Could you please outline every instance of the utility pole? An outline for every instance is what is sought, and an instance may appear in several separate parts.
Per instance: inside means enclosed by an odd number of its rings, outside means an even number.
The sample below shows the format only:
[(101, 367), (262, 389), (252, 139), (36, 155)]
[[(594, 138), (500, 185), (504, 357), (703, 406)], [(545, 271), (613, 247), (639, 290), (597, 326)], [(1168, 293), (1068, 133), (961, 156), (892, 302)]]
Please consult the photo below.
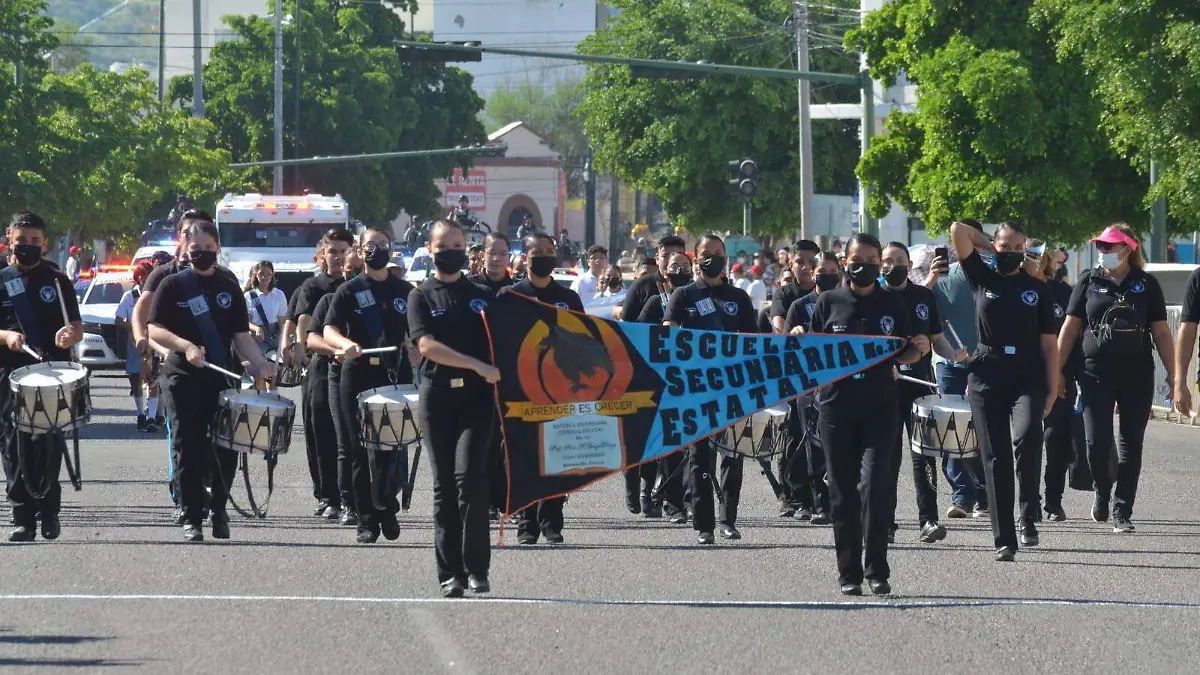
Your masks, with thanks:
[[(1151, 232), (1149, 252), (1150, 262), (1161, 263), (1167, 262), (1166, 204), (1165, 198), (1157, 197), (1151, 205)], [(1152, 158), (1150, 164), (1150, 183), (1152, 187), (1160, 182), (1161, 165)]]
[(609, 243), (608, 247), (610, 256), (619, 256), (620, 238), (619, 232), (620, 228), (620, 184), (616, 175), (614, 173), (611, 177), (610, 212), (610, 220)]
[[(283, 158), (283, 143), (282, 139), (283, 105), (282, 24), (283, 20), (282, 7), (282, 0), (275, 0), (275, 41), (274, 82), (274, 159), (280, 162)], [(283, 195), (283, 165), (276, 164), (273, 171), (273, 195)]]
[(194, 69), (193, 112), (194, 117), (203, 118), (205, 113), (204, 108), (202, 69), (201, 6), (201, 0), (193, 0), (193, 35)]
[(165, 84), (165, 0), (160, 0), (159, 7), (159, 44), (158, 67), (158, 98), (161, 104), (165, 97), (164, 82)]
[(749, 197), (744, 200), (743, 223), (743, 236), (750, 236), (752, 216), (752, 201)]
[(585, 204), (585, 223), (584, 244), (586, 250), (596, 243), (596, 227), (597, 223), (596, 212), (597, 203), (596, 194), (596, 173), (592, 161), (594, 156), (590, 148), (584, 167), (585, 191), (586, 195)]
[[(300, 158), (300, 126), (302, 62), (301, 41), (301, 17), (300, 0), (296, 0), (294, 22), (296, 34), (296, 43), (294, 73), (295, 77), (294, 96), (295, 100), (294, 106), (293, 154), (295, 158)], [(301, 193), (301, 168), (297, 165), (294, 169), (294, 186), (297, 193)]]
[[(810, 81), (801, 78), (798, 82), (799, 112), (799, 151), (801, 203), (800, 208), (800, 233), (802, 239), (811, 239), (813, 234), (812, 209), (814, 186), (813, 178)], [(807, 72), (809, 67), (808, 13), (807, 0), (796, 0), (794, 22), (796, 33), (797, 59), (798, 72)]]

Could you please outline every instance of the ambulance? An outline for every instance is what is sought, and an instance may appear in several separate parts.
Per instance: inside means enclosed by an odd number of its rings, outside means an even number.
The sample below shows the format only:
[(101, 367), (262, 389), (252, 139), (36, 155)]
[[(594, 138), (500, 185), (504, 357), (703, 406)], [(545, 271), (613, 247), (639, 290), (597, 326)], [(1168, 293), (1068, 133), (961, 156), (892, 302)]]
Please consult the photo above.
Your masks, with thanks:
[(215, 219), (221, 238), (221, 251), (219, 263), (231, 269), (243, 285), (252, 267), (263, 260), (272, 261), (277, 284), (289, 298), (294, 290), (318, 270), (314, 260), (315, 248), (325, 233), (332, 228), (345, 228), (356, 234), (361, 230), (361, 224), (351, 219), (348, 204), (340, 195), (328, 196), (309, 194), (301, 196), (277, 196), (254, 194), (236, 195), (228, 194), (217, 204)]

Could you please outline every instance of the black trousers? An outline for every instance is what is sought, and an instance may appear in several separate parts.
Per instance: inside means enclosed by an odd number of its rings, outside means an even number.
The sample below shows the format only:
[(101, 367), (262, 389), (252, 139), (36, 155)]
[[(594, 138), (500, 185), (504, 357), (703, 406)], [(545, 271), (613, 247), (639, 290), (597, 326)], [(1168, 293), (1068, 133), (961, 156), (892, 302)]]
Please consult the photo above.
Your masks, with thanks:
[[(41, 435), (34, 439), (30, 434), (17, 431), (12, 423), (11, 408), (12, 393), (4, 379), (0, 378), (5, 384), (4, 391), (0, 393), (0, 410), (9, 411), (4, 414), (4, 438), (0, 450), (0, 454), (6, 478), (6, 496), (12, 508), (13, 519), (16, 525), (32, 528), (39, 513), (43, 519), (57, 517), (61, 507), (61, 486), (59, 480), (63, 454), (66, 448), (65, 438), (58, 433)], [(18, 438), (21, 445), (18, 455)]]
[(684, 468), (687, 450), (679, 450), (662, 458), (657, 462), (658, 468), (658, 480), (661, 485), (661, 498), (664, 515), (668, 517), (686, 514), (686, 509), (684, 495)]
[[(179, 502), (184, 510), (187, 521), (197, 525), (203, 520), (206, 509), (214, 513), (223, 512), (226, 508), (230, 488), (237, 469), (238, 452), (215, 447), (210, 440), (213, 421), (218, 410), (218, 395), (229, 386), (223, 375), (206, 369), (190, 369), (186, 371), (175, 370), (167, 374), (165, 381), (171, 399), (177, 403), (170, 408), (171, 439), (176, 460), (176, 474)], [(207, 488), (211, 476), (211, 499)]]
[[(1153, 367), (1147, 366), (1143, 368), (1127, 368), (1118, 374), (1100, 375), (1085, 371), (1079, 375), (1088, 450), (1088, 459), (1093, 477), (1096, 494), (1106, 497), (1113, 496), (1112, 515), (1131, 518), (1141, 470), (1145, 430), (1149, 420), (1154, 389)], [(1119, 408), (1119, 416), (1116, 473), (1114, 477), (1111, 464), (1113, 448), (1113, 419), (1114, 405)]]
[(938, 470), (936, 458), (904, 451), (907, 445), (906, 438), (913, 434), (912, 415), (913, 401), (933, 393), (930, 388), (907, 382), (897, 382), (898, 392), (899, 390), (896, 428), (891, 469), (893, 491), (890, 499), (891, 517), (891, 529), (898, 529), (895, 517), (898, 499), (899, 477), (905, 453), (910, 456), (920, 525), (938, 522), (937, 489), (936, 490)]
[(426, 384), (421, 387), (418, 416), (433, 480), (433, 501), (437, 571), (439, 583), (454, 578), (464, 579), (468, 574), (487, 577), (490, 564), (490, 551), (488, 505), (488, 454), (495, 423), (495, 408), (490, 392), (447, 388)]
[(491, 440), (489, 444), (488, 467), (489, 502), (491, 507), (503, 513), (508, 509), (507, 499), (508, 491), (507, 459), (505, 455), (504, 440), (500, 422), (497, 417), (494, 427)]
[(310, 443), (309, 448), (310, 473), (315, 459), (314, 496), (334, 507), (340, 507), (342, 503), (338, 485), (338, 443), (328, 386), (329, 370), (327, 357), (315, 355), (310, 360), (307, 378), (304, 384), (306, 415), (305, 425), (306, 441)]
[(320, 500), (324, 499), (321, 488), (318, 454), (318, 446), (311, 418), (312, 410), (312, 392), (314, 379), (311, 369), (301, 389), (302, 400), (301, 405), (301, 413), (305, 439), (307, 464), (313, 488), (312, 492), (314, 499)]
[(1066, 396), (1056, 401), (1049, 414), (1044, 421), (1045, 481), (1044, 509), (1048, 512), (1061, 508), (1061, 500), (1066, 486), (1068, 469), (1075, 459), (1074, 438), (1077, 417), (1074, 413), (1077, 389), (1074, 379), (1067, 379), (1066, 384)]
[(659, 462), (650, 461), (623, 471), (626, 498), (628, 505), (639, 504), (641, 509), (645, 510), (648, 505), (652, 505), (650, 497), (659, 475)]
[[(1028, 355), (1008, 356), (985, 354), (971, 364), (968, 382), (968, 397), (977, 434), (988, 490), (989, 508), (995, 547), (1018, 548), (1013, 502), (1019, 497), (1021, 522), (1036, 522), (1040, 508), (1040, 479), (1043, 432), (1042, 413), (1045, 396), (1045, 378), (1040, 359), (1030, 359)], [(1017, 490), (1014, 495), (1014, 464)]]
[(821, 408), (819, 424), (826, 457), (829, 480), (831, 513), (840, 584), (861, 584), (864, 578), (885, 581), (891, 577), (887, 557), (887, 539), (892, 517), (891, 501), (894, 493), (891, 466), (898, 420), (894, 394), (875, 401), (848, 401), (841, 405), (825, 405)]
[(805, 508), (812, 511), (813, 499), (808, 468), (807, 447), (810, 439), (806, 438), (807, 420), (804, 410), (807, 406), (807, 398), (802, 398), (789, 401), (790, 413), (787, 427), (778, 431), (787, 435), (783, 453), (777, 457), (776, 466), (782, 495), (780, 499), (780, 504), (793, 509)]
[(517, 519), (518, 534), (532, 534), (547, 533), (551, 531), (561, 532), (564, 525), (563, 509), (566, 500), (563, 496), (544, 500), (519, 512)]
[(394, 491), (381, 488), (383, 484), (382, 476), (372, 476), (370, 458), (359, 437), (359, 431), (362, 427), (362, 418), (357, 399), (359, 394), (373, 388), (390, 386), (392, 382), (388, 371), (384, 366), (373, 365), (364, 358), (342, 367), (339, 392), (341, 411), (350, 437), (347, 441), (352, 467), (351, 477), (353, 498), (359, 517), (359, 530), (379, 531), (381, 522), (394, 520), (400, 509), (398, 497)]
[[(714, 532), (717, 517), (722, 525), (735, 526), (743, 478), (743, 457), (739, 455), (729, 456), (715, 451), (709, 439), (703, 439), (688, 448), (684, 470), (688, 487), (690, 504), (693, 514), (693, 528), (700, 532)], [(719, 487), (723, 500), (719, 514), (715, 514), (713, 484), (710, 477), (718, 468), (719, 463)]]
[[(351, 414), (343, 410), (341, 390), (341, 375), (344, 368), (339, 364), (331, 362), (327, 378), (327, 398), (329, 402), (334, 426), (336, 445), (336, 481), (339, 500), (343, 508), (357, 512), (357, 503), (354, 496), (353, 479), (353, 454), (357, 436), (357, 428), (353, 427)], [(357, 400), (351, 411), (357, 410)]]

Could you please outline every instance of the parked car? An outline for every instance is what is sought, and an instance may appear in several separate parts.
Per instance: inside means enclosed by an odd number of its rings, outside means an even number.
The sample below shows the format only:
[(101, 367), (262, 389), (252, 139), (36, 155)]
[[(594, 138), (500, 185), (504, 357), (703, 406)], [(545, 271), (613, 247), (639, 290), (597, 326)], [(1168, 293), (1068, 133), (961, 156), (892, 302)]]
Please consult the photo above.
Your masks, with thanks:
[(84, 334), (82, 340), (75, 348), (77, 360), (92, 369), (116, 367), (124, 364), (127, 338), (115, 327), (115, 312), (122, 296), (133, 287), (132, 272), (101, 272), (91, 280), (80, 304), (80, 310)]

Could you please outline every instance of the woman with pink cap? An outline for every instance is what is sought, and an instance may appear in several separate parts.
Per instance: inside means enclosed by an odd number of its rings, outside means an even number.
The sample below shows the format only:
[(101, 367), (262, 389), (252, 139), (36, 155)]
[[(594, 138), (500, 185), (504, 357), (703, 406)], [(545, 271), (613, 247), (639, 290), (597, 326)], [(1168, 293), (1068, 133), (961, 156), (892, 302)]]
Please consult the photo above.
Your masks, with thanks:
[[(1078, 378), (1081, 395), (1089, 458), (1096, 493), (1092, 511), (1093, 521), (1108, 522), (1111, 513), (1114, 533), (1133, 532), (1131, 520), (1141, 467), (1145, 429), (1148, 423), (1155, 386), (1152, 342), (1168, 372), (1166, 385), (1174, 383), (1173, 347), (1162, 290), (1156, 279), (1144, 271), (1144, 259), (1131, 229), (1116, 223), (1091, 240), (1101, 254), (1098, 267), (1083, 273), (1074, 289), (1057, 342), (1062, 366), (1082, 334), (1084, 363)], [(1115, 478), (1111, 469), (1114, 406), (1120, 408), (1118, 458)]]

